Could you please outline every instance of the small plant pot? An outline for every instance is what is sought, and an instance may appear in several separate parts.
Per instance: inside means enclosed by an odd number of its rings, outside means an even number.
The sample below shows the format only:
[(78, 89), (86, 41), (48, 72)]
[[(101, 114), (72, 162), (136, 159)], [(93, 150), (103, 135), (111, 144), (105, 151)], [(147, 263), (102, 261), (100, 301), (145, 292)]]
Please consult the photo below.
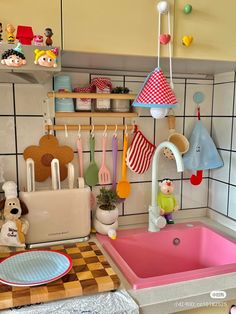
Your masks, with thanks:
[(99, 207), (97, 207), (96, 212), (96, 216), (97, 220), (98, 220), (102, 223), (107, 225), (109, 224), (113, 224), (118, 218), (119, 212), (117, 206), (115, 209), (111, 210), (104, 210)]
[(102, 223), (97, 219), (95, 217), (94, 222), (94, 227), (98, 233), (105, 235), (108, 235), (109, 230), (116, 230), (118, 227), (118, 223), (117, 219), (114, 223), (110, 224), (104, 224)]
[(126, 99), (112, 99), (111, 104), (111, 108), (112, 112), (129, 112), (130, 110), (130, 100)]

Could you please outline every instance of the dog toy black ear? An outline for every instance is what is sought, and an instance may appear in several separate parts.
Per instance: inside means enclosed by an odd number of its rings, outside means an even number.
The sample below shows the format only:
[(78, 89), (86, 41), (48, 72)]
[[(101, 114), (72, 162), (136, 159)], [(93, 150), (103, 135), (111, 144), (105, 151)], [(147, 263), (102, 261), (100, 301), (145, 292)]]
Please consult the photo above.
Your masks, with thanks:
[(0, 201), (0, 210), (3, 210), (5, 206), (5, 199), (4, 199)]
[(24, 202), (20, 200), (20, 204), (22, 212), (21, 215), (25, 215), (29, 213), (27, 212), (29, 212), (27, 207), (25, 203)]

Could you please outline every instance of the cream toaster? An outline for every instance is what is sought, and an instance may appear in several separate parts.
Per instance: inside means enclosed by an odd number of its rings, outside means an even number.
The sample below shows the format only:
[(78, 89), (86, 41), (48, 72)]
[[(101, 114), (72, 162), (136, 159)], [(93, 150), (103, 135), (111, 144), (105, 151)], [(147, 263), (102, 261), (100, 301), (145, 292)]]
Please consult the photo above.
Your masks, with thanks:
[[(67, 189), (60, 189), (59, 165), (57, 160), (52, 160), (52, 190), (35, 191), (34, 176), (34, 165), (32, 160), (27, 160), (27, 192), (19, 192), (20, 199), (27, 205), (29, 212), (25, 217), (29, 222), (29, 230), (26, 236), (26, 244), (31, 247), (55, 243), (61, 243), (88, 240), (91, 228), (90, 205), (90, 188), (81, 184), (80, 188), (74, 188), (71, 186)], [(69, 182), (72, 180), (70, 175)]]

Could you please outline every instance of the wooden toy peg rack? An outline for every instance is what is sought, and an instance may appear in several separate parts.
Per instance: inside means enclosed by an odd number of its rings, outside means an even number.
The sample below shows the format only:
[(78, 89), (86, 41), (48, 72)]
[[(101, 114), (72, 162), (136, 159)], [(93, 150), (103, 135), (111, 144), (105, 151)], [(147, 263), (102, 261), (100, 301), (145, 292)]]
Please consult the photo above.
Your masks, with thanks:
[(124, 131), (124, 130), (136, 132), (138, 128), (136, 124), (126, 125), (127, 124), (123, 125), (74, 125), (65, 124), (61, 125), (46, 125), (45, 127), (46, 131), (65, 131), (65, 129), (68, 131), (93, 131), (91, 130), (98, 131), (105, 131), (103, 130), (110, 131)]

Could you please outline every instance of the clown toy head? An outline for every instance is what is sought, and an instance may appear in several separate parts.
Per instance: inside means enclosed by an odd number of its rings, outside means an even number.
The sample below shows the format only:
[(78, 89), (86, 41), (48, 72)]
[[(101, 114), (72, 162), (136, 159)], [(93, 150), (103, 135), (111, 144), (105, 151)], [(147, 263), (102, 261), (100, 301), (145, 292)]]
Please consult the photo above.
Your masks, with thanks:
[(53, 67), (57, 67), (57, 63), (58, 49), (56, 48), (54, 48), (50, 50), (41, 50), (37, 49), (34, 51), (35, 55), (35, 59), (34, 63), (44, 67), (48, 67), (52, 68)]
[(20, 67), (26, 64), (26, 62), (25, 57), (22, 51), (22, 46), (19, 42), (16, 47), (13, 49), (6, 50), (2, 55), (1, 65), (2, 64), (11, 67)]

